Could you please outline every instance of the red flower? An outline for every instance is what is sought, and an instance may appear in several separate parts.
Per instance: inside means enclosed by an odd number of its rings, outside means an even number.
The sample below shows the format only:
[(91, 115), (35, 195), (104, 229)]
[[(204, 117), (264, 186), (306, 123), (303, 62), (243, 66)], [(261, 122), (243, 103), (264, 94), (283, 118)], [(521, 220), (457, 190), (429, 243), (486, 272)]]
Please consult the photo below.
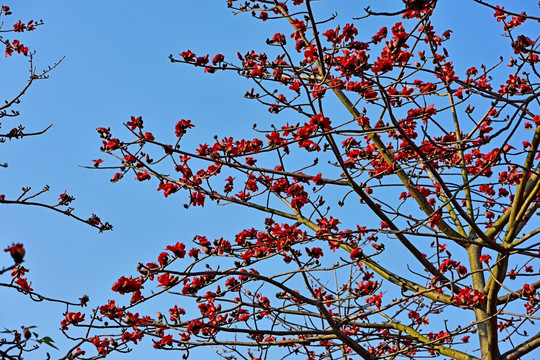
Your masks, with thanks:
[(185, 315), (186, 313), (184, 309), (183, 308), (179, 308), (176, 304), (174, 307), (174, 308), (169, 309), (170, 316), (170, 320), (176, 322), (178, 321), (181, 315)]
[(205, 194), (197, 192), (195, 192), (191, 194), (191, 203), (195, 206), (200, 206), (204, 207), (205, 195)]
[(322, 175), (323, 174), (319, 173), (318, 174), (314, 176), (309, 180), (311, 181), (317, 185), (321, 185), (325, 183), (324, 182), (322, 179)]
[(70, 202), (74, 200), (74, 197), (68, 195), (66, 190), (65, 192), (59, 195), (59, 205), (69, 205)]
[(86, 353), (85, 351), (80, 349), (81, 348), (77, 348), (76, 351), (70, 354), (70, 358), (74, 359), (80, 356), (86, 355), (84, 354)]
[(11, 55), (15, 50), (17, 53), (21, 53), (26, 56), (29, 52), (29, 48), (24, 46), (19, 40), (13, 40), (12, 44), (7, 43), (6, 48), (6, 56), (7, 56)]
[(207, 55), (200, 57), (197, 58), (195, 62), (195, 66), (205, 66), (207, 65), (209, 61), (208, 58), (208, 53)]
[(141, 332), (137, 330), (131, 333), (127, 332), (127, 331), (123, 333), (121, 339), (125, 342), (129, 341), (133, 341), (133, 343), (137, 344), (137, 341), (143, 338), (144, 334), (144, 333)]
[(158, 188), (157, 190), (159, 191), (162, 190), (164, 191), (164, 196), (167, 197), (171, 194), (176, 192), (179, 188), (178, 185), (171, 183), (161, 183)]
[(200, 332), (199, 331), (205, 327), (204, 323), (198, 320), (192, 320), (192, 322), (191, 320), (187, 326), (186, 331), (186, 332), (196, 335)]
[(224, 61), (224, 55), (220, 54), (216, 54), (213, 59), (212, 62), (213, 65), (215, 66), (220, 63)]
[(362, 258), (363, 252), (361, 248), (357, 247), (351, 251), (350, 256), (351, 260), (355, 260), (353, 261), (359, 260)]
[(26, 28), (26, 24), (22, 23), (20, 19), (18, 22), (13, 25), (14, 31), (15, 32), (24, 32), (24, 31)]
[(239, 193), (235, 195), (237, 198), (243, 201), (248, 201), (251, 197), (251, 196), (248, 192), (240, 191)]
[(378, 295), (374, 295), (370, 297), (366, 298), (366, 302), (370, 304), (370, 305), (374, 305), (378, 308), (382, 307), (381, 306), (383, 293), (381, 291)]
[(26, 278), (18, 278), (15, 282), (16, 284), (20, 286), (22, 290), (29, 291), (33, 291), (33, 288), (31, 288), (32, 283), (31, 281), (29, 285)]
[(72, 324), (76, 325), (80, 322), (82, 322), (85, 320), (84, 315), (79, 312), (75, 313), (74, 312), (70, 312), (66, 314), (65, 318), (61, 321), (61, 325), (63, 330), (67, 330), (68, 329), (68, 325)]
[(104, 316), (111, 319), (116, 318), (121, 318), (123, 315), (123, 310), (117, 307), (114, 300), (109, 300), (107, 304), (100, 307), (100, 314)]
[(300, 20), (296, 19), (293, 19), (290, 21), (294, 28), (295, 28), (295, 33), (291, 34), (291, 38), (293, 38), (296, 40), (301, 40), (302, 35), (307, 29), (307, 28), (304, 22)]
[(126, 154), (124, 157), (124, 162), (131, 164), (137, 161), (137, 158), (130, 154)]
[(161, 252), (158, 257), (158, 261), (161, 266), (167, 265), (169, 262), (169, 254), (165, 252)]
[(479, 257), (480, 262), (483, 263), (481, 262), (488, 264), (488, 263), (491, 259), (491, 256), (488, 254), (484, 254)]
[(429, 219), (429, 222), (430, 226), (432, 229), (439, 226), (440, 224), (441, 218), (441, 214), (437, 212), (438, 213), (434, 213)]
[(382, 27), (372, 38), (373, 43), (376, 44), (380, 42), (385, 38), (386, 38), (388, 31), (387, 32), (387, 27)]
[(182, 135), (186, 133), (186, 130), (195, 127), (193, 126), (195, 125), (191, 124), (191, 120), (187, 120), (181, 119), (175, 126), (175, 133), (177, 137), (181, 137)]
[(311, 116), (310, 123), (311, 125), (315, 125), (322, 129), (323, 130), (327, 131), (332, 129), (330, 120), (328, 117), (324, 117), (322, 114), (317, 114), (312, 117)]
[(130, 304), (133, 304), (138, 302), (144, 299), (140, 291), (135, 291), (134, 293), (133, 291), (132, 298), (130, 300)]
[[(29, 272), (29, 269), (19, 265), (12, 270), (11, 276), (17, 278), (23, 277), (26, 273), (27, 272)], [(532, 272), (531, 270), (530, 272)]]
[(279, 44), (283, 45), (286, 44), (286, 39), (285, 35), (280, 33), (276, 33), (269, 42), (273, 44)]
[(137, 128), (142, 128), (143, 124), (143, 121), (141, 116), (137, 117), (131, 116), (131, 120), (126, 124), (130, 127), (131, 127), (131, 130), (135, 130)]
[(456, 261), (451, 259), (444, 259), (439, 266), (439, 270), (443, 273), (444, 273), (459, 266), (459, 262)]
[(299, 92), (300, 87), (300, 83), (299, 81), (295, 79), (292, 84), (293, 85), (289, 86), (289, 89), (294, 91)]
[(138, 172), (136, 176), (136, 180), (140, 181), (149, 180), (151, 179), (151, 177), (148, 173), (144, 172)]
[(506, 8), (498, 6), (497, 4), (496, 9), (494, 15), (494, 16), (497, 20), (497, 22), (503, 21), (505, 20), (507, 16), (505, 12), (503, 10)]
[(13, 53), (13, 49), (10, 43), (8, 43), (6, 44), (5, 55), (6, 57), (11, 56)]
[(17, 243), (17, 244), (13, 244), (5, 249), (4, 248), (4, 252), (9, 252), (13, 259), (17, 265), (23, 262), (23, 261), (25, 254), (25, 250), (22, 243)]
[(161, 283), (157, 286), (159, 287), (163, 287), (167, 288), (171, 287), (175, 285), (179, 282), (179, 280), (178, 276), (172, 276), (168, 273), (165, 273), (157, 277), (158, 282)]
[(474, 308), (480, 305), (485, 303), (485, 294), (474, 289), (468, 288), (470, 287), (465, 287), (459, 291), (458, 295), (453, 298), (454, 303), (458, 306), (465, 308)]
[(155, 138), (152, 133), (149, 132), (145, 132), (144, 134), (144, 138), (149, 141), (154, 141), (155, 139)]
[(96, 348), (99, 354), (104, 355), (108, 354), (110, 345), (111, 345), (111, 341), (110, 340), (106, 338), (101, 341), (98, 336), (96, 336), (90, 341), (93, 343)]
[(308, 255), (317, 259), (318, 259), (323, 256), (323, 253), (322, 249), (318, 247), (315, 247), (311, 249), (306, 249), (308, 250), (307, 253)]
[(536, 290), (534, 287), (534, 286), (528, 284), (524, 284), (521, 290), (520, 291), (523, 296), (529, 297), (533, 296), (536, 292)]
[(178, 242), (173, 246), (167, 246), (166, 249), (167, 250), (171, 251), (175, 256), (179, 258), (183, 258), (186, 254), (185, 245), (182, 243)]
[(110, 181), (114, 183), (120, 180), (123, 176), (123, 174), (121, 173), (115, 173), (113, 177)]
[(353, 24), (346, 24), (344, 28), (343, 27), (342, 35), (345, 41), (354, 40), (354, 38), (357, 34), (358, 36), (358, 31), (354, 26)]
[(193, 62), (196, 56), (197, 55), (190, 50), (188, 50), (179, 54), (182, 58), (183, 56), (184, 61), (189, 62)]
[(140, 279), (127, 278), (123, 276), (113, 285), (112, 290), (119, 293), (123, 295), (123, 294), (132, 292), (137, 291), (143, 288), (142, 284)]
[(119, 141), (117, 138), (113, 138), (108, 141), (103, 141), (103, 146), (104, 150), (106, 150), (110, 151), (118, 149), (120, 146)]
[(195, 248), (194, 248), (189, 251), (188, 256), (193, 257), (196, 259), (198, 259), (198, 254), (199, 256), (200, 250)]
[(465, 266), (461, 265), (459, 265), (456, 269), (459, 275), (460, 274), (461, 276), (465, 276), (467, 274), (467, 270)]

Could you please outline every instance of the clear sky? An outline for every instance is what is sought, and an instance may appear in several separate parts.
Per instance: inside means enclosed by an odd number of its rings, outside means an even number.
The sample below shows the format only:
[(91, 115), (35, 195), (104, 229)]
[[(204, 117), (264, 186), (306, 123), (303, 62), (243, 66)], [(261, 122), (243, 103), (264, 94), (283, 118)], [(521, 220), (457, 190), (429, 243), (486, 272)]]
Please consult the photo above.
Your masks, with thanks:
[[(91, 298), (90, 306), (102, 305), (112, 296), (111, 285), (122, 275), (134, 274), (138, 262), (152, 261), (165, 246), (180, 241), (188, 242), (197, 233), (210, 237), (231, 236), (245, 227), (259, 225), (264, 215), (237, 207), (216, 207), (208, 203), (205, 208), (184, 209), (185, 195), (166, 200), (157, 190), (157, 183), (137, 183), (130, 178), (115, 184), (108, 182), (113, 173), (83, 169), (78, 165), (91, 165), (91, 159), (105, 158), (99, 151), (101, 142), (95, 130), (99, 126), (111, 127), (114, 133), (127, 137), (127, 132), (122, 125), (133, 115), (143, 117), (147, 130), (171, 139), (174, 125), (179, 118), (192, 119), (196, 126), (185, 140), (185, 146), (211, 141), (214, 134), (255, 137), (250, 130), (254, 122), (262, 123), (273, 116), (264, 108), (243, 98), (244, 92), (253, 86), (233, 73), (205, 75), (198, 69), (170, 62), (167, 56), (189, 49), (197, 53), (219, 52), (232, 56), (238, 51), (265, 50), (265, 39), (273, 34), (277, 25), (255, 21), (248, 15), (233, 16), (223, 1), (164, 0), (151, 2), (138, 0), (84, 1), (62, 0), (19, 0), (1, 2), (14, 10), (13, 19), (42, 19), (46, 24), (34, 32), (20, 37), (36, 53), (35, 64), (38, 69), (46, 67), (63, 58), (61, 65), (51, 73), (50, 79), (37, 82), (22, 99), (19, 119), (2, 121), (5, 129), (21, 121), (28, 131), (37, 131), (54, 124), (45, 135), (3, 144), (0, 161), (9, 163), (8, 169), (0, 169), (0, 192), (11, 198), (16, 197), (22, 185), (38, 189), (47, 184), (51, 186), (51, 193), (42, 198), (54, 202), (65, 189), (77, 199), (73, 204), (78, 214), (86, 218), (94, 212), (114, 226), (114, 231), (100, 234), (94, 229), (47, 210), (27, 207), (0, 206), (1, 245), (5, 247), (13, 242), (23, 242), (27, 251), (25, 261), (34, 289), (49, 296), (73, 300), (87, 293)], [(494, 63), (493, 50), (507, 42), (502, 36), (499, 43), (486, 43), (482, 33), (494, 31), (502, 34), (501, 27), (482, 9), (482, 16), (478, 16), (479, 7), (468, 0), (442, 0), (438, 30), (453, 29), (455, 33), (451, 45), (454, 58), (469, 57), (471, 66), (481, 62)], [(0, 327), (14, 329), (22, 325), (37, 325), (39, 334), (51, 336), (61, 346), (67, 344), (58, 329), (64, 308), (57, 305), (34, 303), (13, 291), (0, 289)], [(20, 57), (0, 58), (0, 100), (14, 94), (25, 81), (28, 66)], [(362, 1), (326, 0), (314, 4), (316, 11), (327, 15), (338, 10), (340, 23), (349, 22), (351, 17), (361, 15)], [(505, 1), (508, 9), (538, 11), (535, 1), (529, 0)], [(138, 359), (156, 352), (146, 345), (123, 359)], [(160, 359), (178, 358), (178, 353), (159, 352)], [(1, 252), (0, 259), (2, 265), (9, 263), (9, 256)], [(369, 37), (381, 26), (369, 28)], [(380, 3), (399, 4), (397, 0), (388, 0)], [(52, 351), (53, 358), (64, 354)], [(282, 32), (289, 33), (287, 26)]]

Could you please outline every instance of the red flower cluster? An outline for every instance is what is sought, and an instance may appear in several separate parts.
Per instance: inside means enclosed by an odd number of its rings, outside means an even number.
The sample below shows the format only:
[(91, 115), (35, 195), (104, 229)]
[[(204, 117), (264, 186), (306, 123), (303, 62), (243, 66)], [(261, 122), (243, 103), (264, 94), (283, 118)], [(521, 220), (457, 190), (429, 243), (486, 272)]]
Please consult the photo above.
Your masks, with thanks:
[(123, 317), (123, 311), (122, 309), (117, 307), (114, 300), (110, 300), (109, 299), (108, 304), (104, 305), (99, 308), (101, 315), (102, 315), (108, 318), (113, 319), (117, 318), (118, 319)]
[(75, 313), (73, 312), (69, 312), (61, 322), (61, 326), (63, 330), (67, 330), (69, 325), (71, 324), (76, 325), (80, 322), (82, 322), (85, 320), (85, 316), (79, 312)]
[(460, 290), (458, 294), (454, 296), (453, 301), (456, 305), (465, 308), (474, 308), (485, 303), (485, 294), (475, 289), (472, 289), (468, 287), (465, 287)]
[(15, 52), (20, 53), (18, 54), (28, 55), (29, 49), (29, 48), (24, 46), (19, 40), (13, 40), (11, 43), (9, 42), (6, 43), (5, 54), (6, 57), (10, 56)]
[(143, 288), (141, 278), (137, 278), (139, 279), (127, 278), (123, 276), (113, 285), (112, 290), (119, 293), (123, 295), (127, 293), (129, 293), (137, 291)]
[(19, 20), (18, 22), (13, 25), (14, 31), (17, 32), (31, 31), (35, 30), (35, 24), (33, 20), (31, 20), (26, 24)]
[(181, 119), (175, 126), (175, 133), (177, 137), (182, 137), (182, 135), (186, 133), (187, 129), (193, 128), (194, 126), (195, 125), (191, 124), (191, 120), (187, 120)]

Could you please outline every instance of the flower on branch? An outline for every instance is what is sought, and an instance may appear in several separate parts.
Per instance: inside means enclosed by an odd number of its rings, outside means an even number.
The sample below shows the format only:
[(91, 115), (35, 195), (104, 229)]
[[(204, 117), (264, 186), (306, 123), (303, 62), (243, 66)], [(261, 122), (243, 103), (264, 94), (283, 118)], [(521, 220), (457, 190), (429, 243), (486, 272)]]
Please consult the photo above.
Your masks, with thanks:
[(4, 248), (4, 252), (9, 252), (14, 261), (16, 265), (20, 264), (23, 262), (26, 251), (25, 250), (23, 244), (19, 243), (15, 243), (17, 244), (13, 244), (5, 249)]
[(131, 293), (132, 292), (137, 291), (143, 288), (142, 284), (141, 279), (139, 279), (127, 278), (123, 276), (113, 285), (112, 290), (121, 294)]
[(69, 325), (71, 324), (76, 325), (80, 322), (83, 322), (85, 319), (85, 315), (80, 313), (80, 312), (75, 313), (73, 312), (69, 312), (61, 322), (61, 326), (63, 330), (67, 330)]

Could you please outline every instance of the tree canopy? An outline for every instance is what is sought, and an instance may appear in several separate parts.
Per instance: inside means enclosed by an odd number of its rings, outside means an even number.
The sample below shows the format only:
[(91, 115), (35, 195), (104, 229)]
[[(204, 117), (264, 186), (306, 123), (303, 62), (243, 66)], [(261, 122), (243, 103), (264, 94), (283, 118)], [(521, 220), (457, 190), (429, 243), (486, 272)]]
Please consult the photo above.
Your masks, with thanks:
[[(250, 32), (257, 32), (258, 22), (273, 22), (276, 32), (249, 51), (215, 51), (201, 54), (186, 48), (169, 57), (171, 63), (194, 67), (211, 77), (227, 71), (252, 82), (244, 97), (258, 103), (271, 121), (236, 120), (233, 109), (224, 109), (224, 122), (239, 122), (252, 130), (253, 137), (216, 136), (185, 145), (194, 127), (205, 126), (202, 120), (182, 118), (171, 123), (169, 135), (152, 131), (154, 120), (133, 114), (121, 130), (105, 125), (97, 129), (105, 157), (93, 160), (87, 168), (111, 173), (111, 181), (121, 187), (124, 181), (153, 182), (159, 195), (182, 204), (189, 211), (215, 202), (228, 210), (243, 207), (266, 215), (264, 220), (229, 237), (208, 238), (200, 228), (194, 239), (176, 240), (150, 258), (135, 260), (136, 272), (115, 279), (110, 300), (85, 313), (69, 301), (60, 328), (74, 344), (62, 359), (94, 359), (128, 351), (148, 338), (156, 350), (178, 351), (186, 358), (201, 348), (212, 348), (224, 359), (324, 358), (365, 359), (436, 357), (459, 359), (518, 359), (540, 348), (540, 333), (535, 328), (540, 301), (538, 222), (540, 138), (538, 28), (540, 16), (476, 0), (478, 15), (500, 24), (500, 31), (478, 41), (490, 42), (504, 34), (506, 49), (494, 48), (486, 64), (472, 62), (466, 55), (453, 56), (458, 46), (451, 38), (461, 31), (458, 23), (451, 29), (437, 28), (440, 5), (437, 0), (407, 0), (358, 6), (355, 14), (318, 13), (315, 0), (269, 1), (226, 1), (233, 14), (257, 19)], [(21, 272), (20, 243), (7, 248), (16, 263), (10, 269)], [(23, 275), (14, 274), (11, 286), (32, 293), (20, 283)], [(101, 230), (111, 229), (107, 222), (85, 220)]]

